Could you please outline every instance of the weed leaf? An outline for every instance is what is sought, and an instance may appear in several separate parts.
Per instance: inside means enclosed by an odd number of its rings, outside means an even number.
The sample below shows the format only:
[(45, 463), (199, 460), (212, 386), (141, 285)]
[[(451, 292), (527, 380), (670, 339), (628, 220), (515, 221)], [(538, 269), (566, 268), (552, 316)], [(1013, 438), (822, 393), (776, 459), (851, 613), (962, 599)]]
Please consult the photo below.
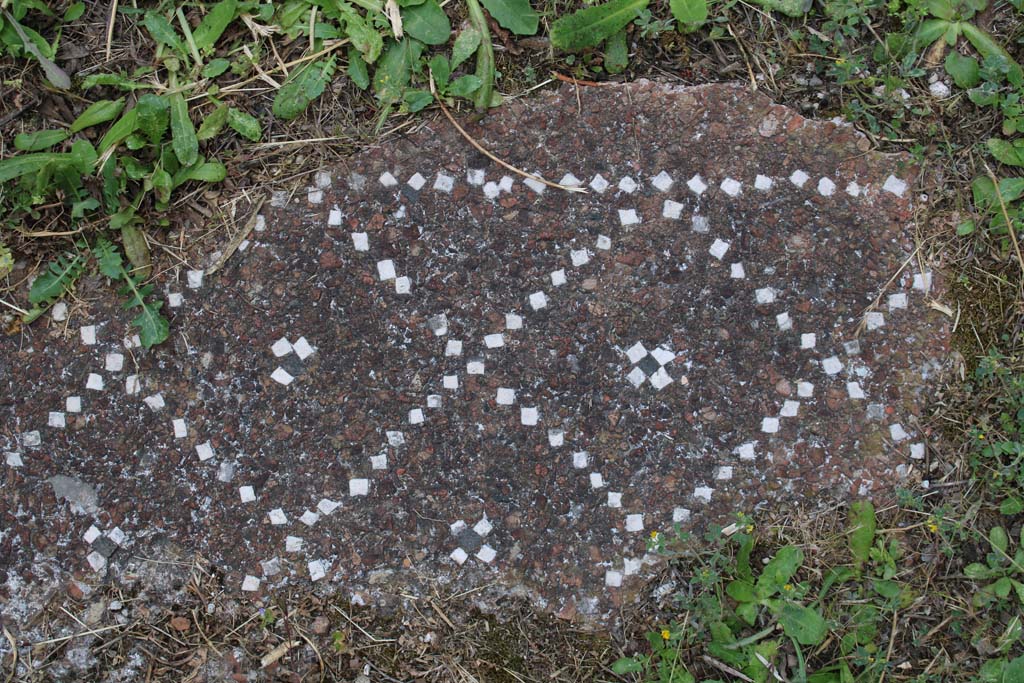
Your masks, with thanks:
[(146, 13), (142, 23), (157, 42), (164, 44), (179, 52), (184, 51), (178, 36), (170, 22), (163, 16), (156, 12), (151, 11)]
[(945, 60), (944, 65), (946, 71), (952, 78), (957, 86), (963, 88), (971, 88), (977, 85), (980, 81), (980, 69), (978, 61), (972, 57), (962, 55), (954, 50), (949, 53)]
[(446, 43), (450, 37), (451, 27), (449, 19), (436, 0), (425, 0), (425, 2), (414, 7), (408, 7), (402, 11), (403, 27), (410, 36), (429, 45), (440, 45)]
[(551, 26), (550, 37), (552, 45), (558, 49), (571, 52), (597, 46), (619, 31), (636, 18), (637, 14), (648, 6), (649, 0), (612, 0), (602, 5), (581, 9), (572, 14), (557, 19)]
[(136, 104), (138, 129), (146, 136), (151, 144), (157, 145), (160, 141), (168, 127), (170, 105), (167, 98), (149, 93), (141, 96)]
[(704, 24), (708, 16), (707, 0), (670, 0), (670, 7), (672, 14), (680, 25), (680, 29), (685, 32), (689, 32), (697, 29)]
[(177, 158), (182, 165), (187, 166), (194, 164), (198, 157), (198, 141), (195, 129), (189, 116), (187, 103), (181, 93), (170, 94), (170, 119), (172, 138), (172, 147)]
[(115, 245), (105, 238), (100, 237), (96, 242), (92, 249), (93, 256), (96, 258), (100, 272), (105, 276), (112, 279), (120, 279), (124, 273), (122, 257)]
[(15, 136), (14, 143), (15, 148), (19, 150), (32, 152), (47, 149), (67, 139), (69, 135), (68, 131), (60, 130), (42, 130), (26, 133), (21, 133)]
[(824, 619), (817, 611), (790, 601), (773, 601), (771, 607), (787, 635), (803, 645), (816, 645), (821, 643), (826, 637), (828, 630), (827, 624)]
[(245, 112), (232, 107), (228, 111), (228, 123), (234, 130), (244, 137), (251, 141), (259, 141), (262, 134), (260, 123), (256, 118)]
[(125, 112), (119, 120), (112, 126), (107, 131), (101, 139), (98, 145), (98, 152), (101, 154), (105, 153), (108, 149), (119, 144), (137, 129), (137, 118), (138, 114), (137, 110), (135, 107)]
[(205, 117), (201, 125), (197, 134), (197, 140), (204, 141), (212, 138), (219, 134), (228, 121), (229, 113), (229, 109), (227, 105), (219, 105), (209, 116)]
[(75, 120), (69, 128), (69, 132), (73, 134), (90, 127), (112, 120), (118, 116), (124, 107), (125, 101), (123, 97), (116, 100), (101, 100), (94, 103), (88, 107)]
[(452, 50), (452, 56), (450, 62), (450, 68), (453, 71), (475, 53), (480, 44), (481, 38), (481, 33), (474, 27), (468, 26), (459, 33), (454, 42)]
[(29, 302), (36, 305), (56, 299), (71, 289), (83, 270), (85, 263), (85, 258), (80, 254), (66, 254), (57, 256), (37, 278), (33, 283), (29, 295)]
[(210, 52), (229, 24), (234, 20), (237, 10), (237, 0), (222, 0), (210, 9), (200, 24), (193, 32), (193, 39), (201, 54)]
[(349, 48), (348, 55), (348, 74), (350, 78), (357, 87), (362, 90), (366, 90), (370, 86), (370, 81), (367, 63), (358, 50), (354, 46)]
[(421, 43), (406, 38), (399, 42), (392, 42), (382, 55), (373, 79), (374, 90), (376, 95), (382, 104), (393, 104), (402, 100), (404, 91), (410, 80), (412, 67), (418, 60), (423, 47)]
[(622, 73), (628, 66), (628, 54), (627, 35), (625, 30), (620, 30), (608, 39), (605, 46), (604, 55), (604, 65), (605, 69), (608, 73), (615, 74)]
[(1024, 166), (1024, 141), (1018, 140), (1012, 143), (1008, 141), (997, 138), (990, 138), (987, 142), (987, 146), (991, 154), (1001, 163), (1012, 166)]
[(867, 500), (853, 502), (850, 507), (849, 520), (849, 545), (851, 554), (857, 566), (861, 566), (868, 561), (870, 550), (873, 545), (876, 528), (876, 518), (873, 504)]
[(275, 96), (272, 109), (275, 116), (285, 120), (292, 120), (305, 110), (312, 101), (318, 98), (333, 75), (335, 70), (335, 58), (333, 55), (327, 59), (315, 62), (293, 72)]
[(530, 5), (528, 0), (480, 0), (482, 4), (498, 23), (502, 27), (518, 35), (534, 35), (538, 30), (539, 15)]

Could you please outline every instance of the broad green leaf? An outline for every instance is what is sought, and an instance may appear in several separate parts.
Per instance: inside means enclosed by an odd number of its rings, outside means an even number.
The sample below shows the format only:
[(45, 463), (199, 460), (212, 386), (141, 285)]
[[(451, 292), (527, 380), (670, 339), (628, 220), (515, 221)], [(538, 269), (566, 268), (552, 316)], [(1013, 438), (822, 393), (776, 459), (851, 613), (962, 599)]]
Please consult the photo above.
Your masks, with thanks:
[(635, 19), (639, 12), (647, 7), (649, 0), (612, 0), (602, 5), (585, 8), (558, 19), (552, 24), (550, 31), (550, 39), (553, 46), (557, 49), (570, 52), (598, 46)]
[(262, 134), (260, 123), (256, 118), (246, 112), (231, 107), (228, 113), (228, 124), (238, 133), (251, 141), (259, 141)]
[(135, 108), (137, 112), (137, 127), (148, 139), (151, 144), (158, 145), (169, 125), (170, 117), (170, 105), (167, 98), (150, 93), (140, 96)]
[(987, 142), (987, 146), (990, 152), (996, 160), (1004, 164), (1012, 166), (1024, 166), (1024, 141), (1019, 140), (1012, 143), (1008, 141), (997, 138), (990, 138)]
[(997, 204), (995, 190), (995, 186), (988, 176), (980, 176), (973, 181), (971, 186), (974, 206), (980, 210), (991, 211)]
[(350, 78), (356, 86), (362, 90), (366, 90), (370, 84), (370, 80), (368, 70), (368, 65), (359, 52), (355, 47), (350, 47), (348, 53), (348, 67), (347, 72)]
[(941, 19), (931, 19), (923, 22), (915, 34), (915, 40), (921, 44), (929, 44), (934, 42), (946, 33), (951, 24), (949, 21)]
[(898, 583), (892, 580), (884, 579), (881, 579), (873, 581), (873, 589), (880, 595), (888, 599), (893, 599), (899, 596), (901, 589)]
[(1024, 656), (1020, 656), (1008, 662), (1003, 669), (1002, 676), (1002, 683), (1018, 683), (1024, 680)]
[(156, 194), (160, 204), (168, 204), (174, 186), (173, 179), (169, 173), (162, 168), (158, 168), (153, 172), (148, 180)]
[(9, 248), (0, 241), (0, 278), (5, 277), (10, 273), (14, 266), (14, 260), (13, 255)]
[(137, 112), (134, 107), (124, 113), (117, 123), (110, 127), (101, 139), (98, 145), (98, 151), (101, 155), (108, 149), (119, 144), (137, 129)]
[(230, 61), (223, 58), (219, 58), (212, 60), (203, 68), (201, 73), (204, 78), (214, 78), (224, 73), (230, 66)]
[(102, 73), (89, 75), (82, 81), (81, 88), (87, 90), (97, 86), (109, 86), (131, 91), (139, 89), (147, 89), (152, 87), (151, 85), (137, 82), (120, 73)]
[(426, 0), (422, 4), (402, 9), (403, 28), (408, 35), (429, 45), (438, 45), (445, 44), (450, 37), (451, 27), (449, 19), (436, 0)]
[(876, 518), (873, 504), (868, 500), (853, 502), (850, 506), (849, 523), (850, 527), (849, 534), (849, 545), (851, 554), (858, 567), (868, 561), (870, 550), (873, 545), (876, 528)]
[(1009, 541), (1006, 531), (1000, 526), (995, 526), (990, 530), (988, 538), (992, 548), (997, 551), (1004, 554), (1007, 552)]
[(534, 35), (538, 30), (539, 15), (530, 5), (529, 0), (481, 0), (481, 3), (498, 23), (502, 27), (517, 35)]
[(984, 580), (993, 576), (994, 571), (985, 565), (980, 563), (969, 563), (964, 569), (964, 573), (967, 578), (973, 580)]
[(125, 254), (133, 268), (133, 273), (143, 278), (148, 277), (152, 269), (151, 255), (148, 244), (144, 236), (136, 226), (134, 220), (127, 220), (121, 227), (121, 236)]
[(158, 312), (163, 305), (163, 301), (155, 301), (148, 303), (142, 303), (141, 311), (132, 322), (139, 332), (139, 340), (146, 349), (164, 342), (169, 336), (169, 321)]
[[(46, 42), (34, 31), (23, 26), (4, 10), (4, 15), (22, 43), (23, 49), (38, 60), (48, 80), (58, 89), (66, 90), (71, 87), (71, 80), (67, 73), (56, 64), (48, 55), (43, 53), (43, 48), (51, 52)], [(38, 36), (38, 41), (32, 38)], [(35, 35), (30, 37), (30, 33)]]
[(685, 32), (689, 32), (697, 29), (704, 24), (708, 16), (707, 0), (670, 0), (670, 8), (674, 17), (680, 25), (680, 29)]
[(272, 109), (275, 116), (282, 119), (289, 120), (293, 119), (303, 112), (313, 100), (319, 97), (333, 75), (335, 68), (335, 58), (332, 54), (329, 58), (312, 63), (292, 72), (275, 96)]
[(438, 89), (444, 91), (448, 85), (451, 73), (451, 69), (447, 57), (442, 54), (437, 54), (432, 57), (428, 64), (431, 75)]
[(197, 28), (193, 32), (193, 39), (200, 52), (207, 53), (211, 51), (216, 43), (228, 26), (235, 18), (237, 11), (237, 0), (221, 0), (210, 9)]
[(429, 91), (423, 90), (408, 90), (404, 93), (403, 100), (404, 104), (408, 111), (414, 113), (420, 111), (430, 105), (433, 101), (433, 96)]
[(451, 70), (453, 71), (474, 54), (480, 45), (481, 37), (480, 33), (474, 26), (466, 26), (457, 36), (454, 42), (452, 50), (452, 56), (450, 62)]
[(960, 35), (964, 22), (951, 22), (947, 27), (944, 38), (947, 44), (951, 47), (955, 45)]
[(391, 42), (389, 47), (385, 50), (379, 62), (373, 78), (374, 92), (382, 104), (394, 104), (402, 100), (404, 91), (410, 81), (412, 65), (416, 63), (422, 50), (422, 44), (405, 37), (401, 42)]
[(69, 23), (79, 19), (84, 13), (86, 8), (84, 2), (75, 2), (66, 8), (63, 18), (64, 22)]
[(788, 16), (796, 18), (801, 17), (809, 11), (812, 4), (812, 0), (752, 0), (754, 3), (773, 11), (778, 11)]
[(754, 586), (747, 581), (735, 580), (726, 585), (726, 593), (736, 601), (742, 603), (749, 603), (758, 601), (754, 590)]
[(67, 160), (66, 154), (38, 152), (37, 153), (15, 156), (0, 160), (0, 183), (6, 182), (19, 177), (37, 172), (48, 164)]
[(98, 159), (98, 154), (96, 150), (88, 140), (82, 139), (77, 139), (72, 144), (70, 153), (67, 155), (67, 159), (78, 172), (83, 175), (92, 173), (94, 166)]
[(621, 30), (609, 38), (606, 43), (604, 53), (604, 67), (607, 72), (613, 74), (618, 74), (623, 72), (628, 66), (628, 53), (627, 34), (625, 30)]
[(22, 133), (15, 136), (14, 143), (15, 148), (21, 151), (27, 151), (32, 152), (47, 149), (65, 140), (69, 137), (69, 133), (64, 130), (41, 130), (28, 133)]
[(1004, 58), (1010, 69), (1008, 76), (1012, 80), (1019, 80), (1022, 75), (1022, 68), (1005, 49), (993, 39), (991, 35), (969, 22), (962, 22), (962, 28), (963, 34), (977, 51), (984, 57), (998, 56)]
[(795, 546), (785, 546), (779, 550), (763, 569), (756, 583), (759, 589), (770, 587), (776, 589), (788, 583), (803, 562), (803, 552)]
[[(956, 234), (960, 236), (965, 236), (974, 233), (977, 225), (973, 220), (970, 220), (959, 223), (956, 229)], [(1015, 511), (1017, 512), (1007, 513), (1003, 514), (1017, 514), (1020, 510)], [(1010, 501), (1004, 501), (1004, 505)]]
[(449, 89), (450, 94), (454, 96), (467, 98), (479, 89), (482, 83), (481, 79), (475, 75), (467, 74), (456, 79), (451, 85)]
[(88, 107), (75, 120), (69, 128), (69, 132), (73, 134), (90, 127), (112, 120), (118, 116), (124, 107), (125, 101), (123, 97), (116, 100), (101, 100), (94, 103)]
[(92, 248), (92, 252), (97, 261), (100, 272), (105, 276), (111, 279), (118, 280), (122, 278), (124, 274), (123, 261), (119, 250), (108, 239), (100, 237)]
[(170, 22), (162, 15), (154, 11), (150, 11), (146, 13), (142, 23), (156, 41), (165, 45), (178, 52), (184, 52), (182, 45), (178, 36)]
[(1004, 515), (1014, 515), (1018, 514), (1024, 510), (1024, 501), (1018, 498), (1012, 497), (1003, 501), (1000, 506), (1000, 512)]
[(72, 287), (84, 268), (85, 260), (81, 254), (65, 254), (59, 256), (47, 265), (46, 269), (39, 275), (33, 283), (29, 293), (29, 300), (34, 306), (57, 298)]
[(612, 671), (619, 676), (629, 673), (641, 673), (644, 671), (644, 667), (643, 663), (635, 658), (629, 657), (617, 659), (612, 665)]
[(204, 118), (197, 134), (198, 141), (204, 141), (212, 138), (219, 134), (228, 121), (229, 113), (229, 109), (228, 105), (220, 105), (208, 116)]
[(826, 636), (828, 631), (827, 623), (816, 610), (788, 601), (772, 601), (776, 604), (772, 609), (787, 635), (803, 645), (816, 645), (822, 643)]
[(756, 602), (746, 602), (738, 605), (735, 610), (736, 614), (748, 624), (753, 625), (757, 619), (758, 605)]
[(949, 0), (927, 0), (926, 6), (930, 14), (941, 19), (952, 21), (956, 15), (956, 8), (953, 2)]
[(971, 88), (977, 85), (980, 81), (980, 68), (977, 60), (972, 57), (962, 55), (954, 50), (949, 53), (945, 60), (944, 66), (946, 71), (954, 81), (957, 86), (963, 88)]
[(181, 93), (170, 94), (170, 120), (172, 139), (172, 147), (176, 156), (182, 165), (189, 166), (196, 162), (198, 155), (198, 142), (196, 132), (188, 112), (188, 106)]
[(363, 17), (353, 10), (349, 10), (342, 13), (345, 24), (345, 32), (352, 45), (359, 53), (366, 63), (374, 63), (379, 57), (383, 48), (383, 39), (378, 31)]
[(176, 179), (175, 186), (179, 185), (178, 178), (185, 180), (192, 180), (211, 183), (215, 183), (223, 181), (226, 176), (226, 167), (218, 161), (208, 161), (183, 170)]

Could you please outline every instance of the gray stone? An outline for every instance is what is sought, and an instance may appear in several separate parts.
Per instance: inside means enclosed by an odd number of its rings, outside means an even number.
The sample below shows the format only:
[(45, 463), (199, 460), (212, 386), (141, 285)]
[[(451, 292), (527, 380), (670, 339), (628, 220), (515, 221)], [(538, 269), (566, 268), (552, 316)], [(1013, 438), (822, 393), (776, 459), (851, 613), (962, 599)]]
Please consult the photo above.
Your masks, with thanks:
[(88, 484), (78, 479), (63, 475), (57, 475), (47, 480), (51, 485), (58, 500), (66, 500), (71, 506), (71, 510), (78, 514), (95, 514), (98, 510), (98, 496), (94, 488)]

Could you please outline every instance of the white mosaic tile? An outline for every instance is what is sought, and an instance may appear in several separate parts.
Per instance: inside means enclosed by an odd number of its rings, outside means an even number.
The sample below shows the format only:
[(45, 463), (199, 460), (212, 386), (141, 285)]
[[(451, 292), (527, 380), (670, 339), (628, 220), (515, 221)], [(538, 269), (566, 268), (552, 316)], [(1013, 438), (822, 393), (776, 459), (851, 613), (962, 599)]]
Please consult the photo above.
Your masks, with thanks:
[(917, 460), (924, 459), (925, 455), (925, 443), (916, 443), (910, 445), (910, 457)]
[(197, 455), (200, 461), (203, 462), (212, 458), (215, 456), (215, 452), (210, 441), (206, 441), (206, 442), (196, 445), (195, 448)]
[(380, 175), (378, 179), (380, 184), (386, 188), (395, 187), (400, 183), (390, 172), (385, 171)]
[(829, 375), (834, 375), (841, 371), (843, 367), (842, 363), (835, 355), (822, 360), (822, 366), (825, 373)]
[(796, 170), (789, 177), (790, 182), (797, 187), (802, 188), (811, 177), (805, 172), (801, 170)]
[(805, 333), (801, 335), (801, 349), (811, 349), (815, 348), (816, 344), (816, 334), (812, 333)]
[(730, 277), (734, 279), (744, 279), (746, 278), (744, 267), (742, 263), (733, 263), (730, 267)]
[(125, 393), (128, 395), (134, 395), (141, 392), (141, 381), (138, 375), (129, 375), (125, 381)]
[(311, 527), (315, 525), (319, 520), (319, 515), (313, 511), (307, 510), (300, 516), (299, 521), (307, 526)]
[(618, 183), (618, 189), (624, 193), (631, 194), (635, 192), (639, 187), (635, 180), (628, 176), (624, 176)]
[(865, 399), (866, 396), (862, 388), (858, 382), (847, 382), (847, 389), (849, 398), (854, 400)]
[(590, 260), (591, 254), (587, 249), (583, 249), (579, 250), (570, 250), (570, 256), (571, 262), (574, 267), (580, 267), (587, 264)]
[(239, 493), (240, 499), (242, 503), (248, 503), (256, 501), (256, 496), (253, 487), (248, 485), (239, 487)]
[(761, 431), (765, 433), (777, 433), (779, 430), (780, 423), (778, 418), (772, 417), (765, 417), (762, 421)]
[(408, 413), (408, 422), (413, 425), (422, 424), (425, 420), (423, 411), (419, 408), (413, 408)]
[(597, 489), (603, 488), (605, 484), (603, 477), (600, 472), (591, 472), (589, 476), (590, 483), (592, 488)]
[(755, 299), (758, 304), (768, 304), (773, 303), (776, 299), (776, 293), (774, 289), (770, 287), (755, 289)]
[(386, 260), (382, 260), (377, 263), (377, 268), (380, 281), (385, 281), (393, 279), (396, 277), (396, 272), (394, 264), (392, 260), (388, 259)]
[(808, 398), (813, 397), (814, 387), (812, 383), (802, 381), (797, 383), (797, 393), (799, 397), (804, 398)]
[(106, 534), (108, 538), (120, 547), (124, 547), (127, 540), (126, 534), (119, 527), (115, 527)]
[(260, 584), (260, 579), (251, 575), (246, 575), (241, 585), (241, 590), (247, 592), (253, 592), (258, 591)]
[(511, 176), (505, 175), (500, 180), (498, 183), (499, 190), (503, 193), (511, 193), (514, 185), (514, 180)]
[(884, 314), (877, 311), (873, 311), (865, 314), (865, 324), (868, 331), (875, 330), (884, 326), (885, 324)]
[(298, 339), (293, 345), (293, 349), (300, 360), (304, 360), (315, 353), (315, 349), (304, 336)]
[(485, 516), (473, 526), (473, 531), (482, 537), (486, 537), (493, 529), (493, 526), (486, 516)]
[(91, 325), (87, 326), (80, 327), (80, 336), (82, 344), (87, 345), (93, 345), (97, 344), (96, 329), (95, 325)]
[(66, 399), (65, 404), (65, 411), (71, 413), (80, 413), (82, 410), (82, 405), (81, 398), (77, 396), (71, 396)]
[(481, 186), (484, 184), (486, 177), (485, 171), (480, 169), (469, 169), (466, 178), (468, 184), (475, 186)]
[(105, 358), (105, 370), (108, 372), (120, 372), (124, 366), (124, 358), (123, 354), (117, 353), (108, 353)]
[(472, 359), (467, 362), (467, 374), (474, 375), (483, 375), (485, 372), (485, 365), (483, 361), (479, 359)]
[(104, 381), (101, 375), (94, 373), (89, 373), (86, 384), (86, 388), (90, 390), (101, 391), (104, 389)]
[(785, 400), (780, 411), (780, 417), (796, 417), (798, 413), (800, 405), (800, 402), (792, 400)]
[(368, 479), (362, 478), (355, 478), (349, 480), (349, 496), (368, 496), (370, 483)]
[(658, 346), (653, 351), (649, 352), (660, 365), (665, 365), (673, 361), (676, 357), (675, 353), (668, 349), (662, 346)]
[(611, 248), (611, 239), (607, 236), (603, 235), (599, 235), (596, 242), (596, 249), (607, 251)]
[(330, 209), (327, 222), (328, 226), (335, 227), (342, 225), (342, 213), (340, 209), (335, 207)]
[(408, 186), (415, 191), (419, 191), (425, 186), (426, 182), (426, 178), (416, 171), (407, 181)]
[(369, 245), (368, 234), (365, 232), (352, 232), (351, 235), (354, 249), (359, 252), (365, 252), (369, 250)]
[(623, 573), (613, 570), (608, 570), (605, 574), (605, 583), (606, 587), (615, 588), (621, 587), (623, 580)]
[(649, 381), (655, 389), (660, 390), (672, 383), (673, 379), (664, 368), (660, 368), (650, 376)]
[(389, 445), (395, 448), (401, 447), (405, 442), (404, 434), (400, 431), (386, 431), (386, 437)]
[(644, 358), (649, 353), (641, 342), (638, 342), (625, 351), (626, 355), (630, 362), (635, 364)]
[(460, 340), (455, 340), (451, 339), (446, 342), (445, 355), (447, 357), (461, 356), (463, 347), (463, 342)]
[(186, 273), (188, 287), (192, 289), (198, 289), (202, 287), (205, 272), (202, 270), (190, 270)]
[[(286, 552), (294, 553), (301, 552), (304, 545), (304, 539), (301, 537), (297, 537), (289, 535), (285, 540), (285, 548)], [(278, 512), (285, 521), (279, 522), (283, 525), (287, 521), (282, 511), (279, 509), (270, 513)], [(274, 523), (272, 517), (271, 519), (272, 523)]]
[(535, 407), (521, 407), (521, 424), (528, 426), (537, 426), (539, 419), (539, 410)]
[(699, 486), (694, 489), (693, 498), (696, 500), (703, 503), (710, 503), (714, 492), (714, 488), (705, 486)]
[(888, 297), (888, 305), (890, 312), (900, 309), (906, 309), (908, 306), (908, 298), (906, 293), (901, 292), (893, 294)]
[(543, 291), (539, 291), (529, 295), (529, 305), (535, 310), (539, 310), (547, 306), (547, 298)]
[(332, 514), (335, 510), (341, 506), (341, 502), (334, 501), (323, 497), (317, 504), (317, 510), (324, 516)]
[(733, 475), (733, 468), (730, 466), (718, 466), (714, 473), (714, 479), (717, 481), (727, 481), (732, 479)]
[(505, 315), (505, 321), (506, 329), (511, 330), (518, 330), (523, 328), (523, 318), (519, 315), (510, 313)]
[(730, 246), (730, 243), (716, 238), (709, 250), (710, 254), (717, 259), (721, 260), (727, 252)]
[(371, 465), (371, 469), (378, 471), (385, 471), (388, 467), (386, 454), (380, 454), (370, 457)]
[(673, 511), (673, 523), (680, 524), (687, 523), (691, 517), (691, 512), (689, 509), (681, 507), (676, 507)]
[(268, 519), (272, 525), (278, 525), (278, 526), (287, 524), (288, 520), (286, 515), (281, 508), (275, 508), (268, 512)]
[(167, 298), (168, 303), (169, 307), (174, 308), (180, 307), (183, 303), (183, 295), (180, 293), (168, 293)]
[(328, 566), (324, 561), (320, 560), (309, 561), (307, 565), (311, 581), (315, 582), (325, 578)]
[(733, 453), (737, 455), (741, 461), (752, 461), (756, 459), (755, 442), (747, 442), (734, 449)]
[(533, 178), (527, 178), (523, 180), (523, 184), (527, 186), (531, 190), (538, 195), (542, 195), (546, 189), (546, 185), (538, 180), (536, 180)]
[(626, 516), (625, 529), (630, 532), (638, 532), (644, 530), (644, 516), (641, 512), (636, 514), (630, 514)]
[(703, 194), (707, 190), (708, 186), (704, 181), (702, 177), (698, 174), (693, 176), (687, 183), (688, 188), (695, 194), (699, 196)]
[(51, 307), (50, 312), (51, 317), (54, 321), (59, 322), (67, 320), (68, 314), (68, 307), (66, 303), (62, 301), (59, 301)]
[(732, 197), (735, 197), (740, 195), (742, 191), (742, 183), (734, 179), (728, 177), (724, 180), (723, 180), (720, 186), (723, 192)]
[(162, 393), (157, 393), (143, 399), (144, 403), (154, 411), (160, 410), (166, 406)]
[(564, 445), (564, 431), (560, 430), (552, 429), (548, 431), (548, 439), (550, 447), (559, 447)]
[(498, 387), (496, 394), (496, 403), (499, 405), (513, 405), (515, 402), (515, 391), (510, 388)]
[(626, 226), (639, 224), (641, 220), (635, 209), (621, 209), (617, 211), (621, 225)]
[(497, 199), (500, 194), (500, 189), (497, 183), (492, 181), (487, 181), (484, 185), (482, 189), (485, 197), (492, 200)]
[(695, 233), (704, 234), (708, 233), (710, 229), (709, 220), (707, 217), (697, 214), (693, 214), (691, 220), (691, 228)]
[(188, 435), (186, 420), (182, 418), (172, 419), (172, 426), (174, 438), (178, 439), (187, 437)]
[(483, 562), (489, 564), (495, 560), (497, 553), (495, 549), (485, 543), (476, 554), (476, 557)]
[(784, 312), (776, 315), (776, 320), (777, 326), (780, 331), (787, 331), (792, 329), (792, 321), (790, 317), (788, 312)]
[(100, 530), (94, 525), (90, 525), (90, 526), (83, 535), (83, 539), (86, 543), (91, 545), (93, 542), (101, 536)]
[(26, 447), (36, 447), (40, 446), (42, 441), (40, 432), (37, 430), (32, 430), (22, 434), (22, 444)]
[(271, 379), (284, 386), (288, 386), (294, 379), (294, 377), (281, 367), (277, 367), (271, 375)]
[(560, 269), (550, 273), (550, 278), (553, 286), (557, 287), (560, 286), (565, 285), (567, 281), (566, 274), (564, 269)]
[(622, 492), (608, 492), (607, 502), (607, 506), (611, 508), (622, 508)]
[(449, 556), (455, 563), (461, 566), (467, 561), (468, 555), (465, 550), (461, 548), (457, 548), (451, 552)]
[(684, 204), (671, 200), (665, 200), (663, 207), (662, 216), (669, 219), (676, 220), (680, 219), (684, 208)]
[(606, 191), (610, 184), (601, 174), (596, 174), (588, 186), (596, 192), (600, 194)]
[(311, 189), (307, 191), (307, 200), (309, 204), (318, 204), (322, 203), (323, 199), (323, 191), (318, 189)]
[(771, 189), (774, 184), (773, 178), (759, 174), (755, 177), (754, 188), (760, 191), (767, 191)]
[(920, 291), (927, 292), (931, 289), (932, 279), (932, 271), (927, 271), (922, 273), (915, 273), (913, 279), (913, 288)]
[(66, 428), (66, 422), (65, 413), (57, 411), (50, 411), (48, 415), (48, 426), (55, 428)]
[(443, 388), (449, 390), (457, 390), (459, 387), (459, 380), (457, 375), (444, 375), (443, 378)]
[(863, 191), (863, 189), (857, 182), (851, 182), (846, 185), (845, 191), (849, 196), (856, 197), (860, 195)]
[(439, 172), (436, 177), (432, 188), (438, 192), (449, 193), (453, 192), (455, 179), (452, 176)]
[(634, 387), (640, 387), (647, 379), (646, 375), (639, 367), (635, 367), (627, 374), (627, 378)]
[(900, 442), (910, 437), (902, 425), (897, 423), (898, 424), (893, 424), (889, 427), (891, 439), (895, 442)]
[(284, 336), (275, 342), (271, 347), (271, 351), (275, 357), (282, 357), (294, 351), (292, 345)]
[(835, 183), (830, 179), (826, 177), (823, 177), (818, 181), (817, 188), (818, 193), (823, 196), (832, 196), (836, 189)]
[(505, 343), (504, 335), (500, 333), (494, 333), (492, 334), (485, 335), (484, 340), (486, 348), (491, 349), (504, 347)]
[(674, 181), (670, 175), (665, 171), (661, 171), (658, 175), (654, 176), (651, 180), (652, 185), (661, 192), (668, 192), (674, 184)]
[(95, 551), (92, 551), (86, 557), (86, 559), (91, 568), (96, 572), (100, 572), (106, 567), (107, 561), (103, 555)]
[(898, 178), (893, 175), (889, 175), (883, 185), (882, 190), (888, 192), (902, 198), (908, 187), (907, 183), (903, 180)]
[(582, 181), (570, 172), (563, 175), (558, 184), (568, 187), (574, 188), (582, 186)]

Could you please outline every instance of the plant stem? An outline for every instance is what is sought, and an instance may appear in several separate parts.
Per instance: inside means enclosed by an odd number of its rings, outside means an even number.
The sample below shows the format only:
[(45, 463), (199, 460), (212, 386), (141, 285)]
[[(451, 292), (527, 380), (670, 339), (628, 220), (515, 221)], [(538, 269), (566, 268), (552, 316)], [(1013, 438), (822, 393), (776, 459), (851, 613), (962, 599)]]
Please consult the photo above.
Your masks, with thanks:
[(481, 85), (475, 96), (475, 107), (478, 112), (483, 112), (489, 108), (493, 93), (494, 61), (493, 47), (487, 22), (478, 0), (467, 0), (467, 7), (471, 23), (479, 32), (481, 36), (480, 44), (477, 50), (477, 65), (476, 74), (481, 80)]

